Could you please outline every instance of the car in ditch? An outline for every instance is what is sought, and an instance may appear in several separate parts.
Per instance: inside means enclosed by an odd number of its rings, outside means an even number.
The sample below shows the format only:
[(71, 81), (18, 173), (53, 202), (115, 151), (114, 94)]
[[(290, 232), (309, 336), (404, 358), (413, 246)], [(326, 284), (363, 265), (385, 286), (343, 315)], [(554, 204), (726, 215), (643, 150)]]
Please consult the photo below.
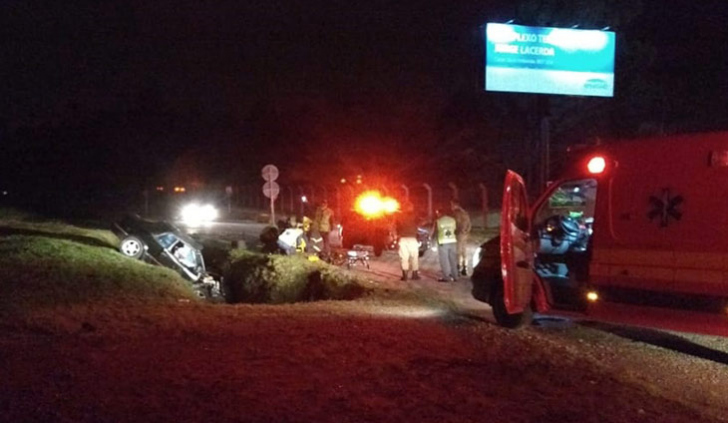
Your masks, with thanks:
[(207, 298), (214, 298), (221, 297), (221, 277), (210, 274), (206, 268), (202, 253), (202, 245), (172, 223), (165, 221), (157, 221), (144, 219), (136, 215), (129, 215), (113, 225), (113, 231), (120, 238), (119, 251), (129, 258), (141, 260), (173, 269), (192, 284), (194, 290), (201, 296)]

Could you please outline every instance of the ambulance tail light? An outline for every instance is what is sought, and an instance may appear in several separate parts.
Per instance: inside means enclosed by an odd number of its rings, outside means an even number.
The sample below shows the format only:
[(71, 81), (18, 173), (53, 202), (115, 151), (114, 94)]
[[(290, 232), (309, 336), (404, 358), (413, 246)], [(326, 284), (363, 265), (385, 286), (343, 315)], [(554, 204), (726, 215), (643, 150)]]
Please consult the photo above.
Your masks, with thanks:
[(599, 300), (599, 296), (597, 292), (595, 291), (590, 291), (586, 293), (586, 297), (589, 302), (596, 302)]
[(589, 173), (594, 175), (601, 174), (605, 171), (606, 167), (606, 161), (604, 157), (600, 156), (594, 156), (588, 161), (587, 165), (587, 169)]

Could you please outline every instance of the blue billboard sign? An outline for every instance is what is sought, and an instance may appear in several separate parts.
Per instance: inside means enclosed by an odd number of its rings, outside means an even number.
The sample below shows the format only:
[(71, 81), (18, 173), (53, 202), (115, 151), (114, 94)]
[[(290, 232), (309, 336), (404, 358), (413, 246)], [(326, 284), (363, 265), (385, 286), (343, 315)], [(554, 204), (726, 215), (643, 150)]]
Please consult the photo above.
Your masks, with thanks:
[(486, 25), (486, 48), (485, 87), (490, 91), (612, 97), (614, 90), (615, 33), (607, 31), (523, 26), (493, 23)]

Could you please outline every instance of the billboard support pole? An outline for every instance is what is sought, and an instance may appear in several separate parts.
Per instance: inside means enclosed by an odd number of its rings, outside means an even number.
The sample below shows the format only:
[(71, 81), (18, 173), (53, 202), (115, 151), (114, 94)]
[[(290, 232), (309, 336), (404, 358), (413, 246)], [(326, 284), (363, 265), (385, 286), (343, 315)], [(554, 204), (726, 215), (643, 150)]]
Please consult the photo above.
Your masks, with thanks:
[(542, 152), (541, 175), (541, 188), (544, 189), (549, 181), (550, 173), (550, 119), (547, 115), (541, 118), (540, 127), (540, 135)]
[(550, 177), (550, 133), (551, 129), (550, 114), (550, 100), (549, 96), (538, 96), (539, 135), (540, 147), (540, 164), (539, 187), (542, 191), (546, 186)]

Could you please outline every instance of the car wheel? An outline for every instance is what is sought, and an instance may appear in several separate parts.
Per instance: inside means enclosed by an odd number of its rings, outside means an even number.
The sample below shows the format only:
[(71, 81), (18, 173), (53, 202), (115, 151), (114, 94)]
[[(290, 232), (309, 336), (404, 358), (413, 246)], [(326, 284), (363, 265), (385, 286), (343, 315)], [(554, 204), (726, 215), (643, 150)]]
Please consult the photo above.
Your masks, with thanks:
[(121, 253), (128, 257), (136, 259), (140, 259), (143, 255), (145, 250), (143, 242), (138, 238), (134, 236), (128, 236), (121, 240), (119, 249)]
[(502, 283), (499, 283), (491, 299), (491, 305), (493, 314), (496, 321), (500, 326), (513, 329), (529, 325), (532, 319), (532, 311), (530, 305), (521, 313), (511, 314), (508, 313), (504, 302), (504, 295)]

